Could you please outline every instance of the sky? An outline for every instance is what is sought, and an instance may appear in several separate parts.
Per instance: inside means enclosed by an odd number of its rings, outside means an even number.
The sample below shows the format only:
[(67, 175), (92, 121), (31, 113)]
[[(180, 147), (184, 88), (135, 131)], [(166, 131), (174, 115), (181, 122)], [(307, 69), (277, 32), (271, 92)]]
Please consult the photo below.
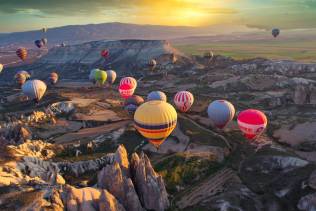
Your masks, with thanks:
[(0, 32), (6, 32), (35, 30), (44, 27), (53, 27), (57, 26), (113, 22), (159, 25), (178, 26), (205, 26), (222, 24), (227, 26), (232, 25), (244, 25), (255, 28), (266, 29), (277, 27), (284, 29), (311, 28), (316, 28), (316, 0), (0, 0)]

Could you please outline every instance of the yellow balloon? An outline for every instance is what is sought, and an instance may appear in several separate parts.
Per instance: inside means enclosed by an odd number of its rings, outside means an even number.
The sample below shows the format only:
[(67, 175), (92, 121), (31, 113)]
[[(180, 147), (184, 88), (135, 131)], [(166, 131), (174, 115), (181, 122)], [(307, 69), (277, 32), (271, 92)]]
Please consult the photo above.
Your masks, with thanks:
[(153, 100), (155, 101), (150, 101), (145, 103), (138, 107), (135, 113), (134, 118), (134, 125), (137, 130), (146, 138), (147, 138), (149, 142), (158, 148), (171, 133), (176, 126), (177, 122), (177, 113), (173, 106), (166, 102), (157, 100)]
[(95, 74), (95, 80), (101, 85), (102, 85), (106, 82), (107, 78), (107, 74), (106, 71), (100, 70), (99, 72), (98, 70)]

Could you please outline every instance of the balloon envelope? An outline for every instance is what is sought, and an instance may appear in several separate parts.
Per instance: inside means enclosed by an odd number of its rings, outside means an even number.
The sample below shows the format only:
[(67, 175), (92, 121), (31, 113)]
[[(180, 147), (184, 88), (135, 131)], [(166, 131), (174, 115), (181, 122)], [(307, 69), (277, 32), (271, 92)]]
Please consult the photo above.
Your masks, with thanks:
[(46, 91), (47, 86), (46, 85), (43, 81), (39, 80), (28, 80), (22, 87), (22, 92), (31, 99), (34, 99), (38, 101), (42, 98)]
[(52, 72), (51, 74), (50, 72), (49, 80), (51, 83), (52, 84), (56, 84), (58, 80), (59, 77), (57, 73), (56, 72)]
[(106, 71), (100, 70), (98, 71), (96, 71), (95, 74), (95, 78), (96, 82), (97, 82), (101, 85), (102, 85), (106, 82), (107, 78), (107, 74)]
[(89, 80), (94, 83), (95, 83), (96, 73), (97, 72), (101, 70), (97, 69), (92, 69), (90, 72), (89, 76)]
[(48, 40), (46, 39), (48, 38), (42, 38), (41, 40), (45, 46), (46, 45), (47, 45)]
[(107, 82), (112, 85), (112, 83), (113, 85), (116, 79), (116, 75), (117, 76), (115, 71), (113, 70), (109, 70), (105, 72), (107, 72)]
[(120, 85), (126, 84), (131, 85), (132, 88), (136, 89), (137, 87), (137, 82), (135, 78), (131, 77), (124, 77), (122, 80), (121, 78)]
[(125, 106), (133, 104), (131, 105), (134, 105), (138, 106), (144, 103), (144, 99), (142, 97), (137, 95), (134, 95), (129, 97), (125, 100), (124, 104)]
[(274, 38), (275, 36), (275, 38), (280, 34), (280, 30), (276, 28), (272, 30), (272, 34)]
[(240, 112), (237, 118), (238, 125), (240, 129), (244, 135), (247, 139), (251, 140), (256, 138), (263, 132), (267, 125), (267, 118), (264, 113), (258, 110), (253, 109), (249, 109), (244, 111)]
[(109, 51), (106, 49), (105, 49), (101, 51), (101, 55), (103, 58), (107, 58), (109, 55)]
[(37, 40), (34, 42), (37, 47), (40, 48), (44, 46), (44, 44), (42, 40)]
[(1, 73), (4, 67), (3, 64), (0, 63), (0, 73)]
[(158, 100), (160, 100), (165, 102), (167, 101), (167, 97), (165, 93), (160, 91), (153, 91), (149, 93), (147, 97), (147, 101)]
[(209, 117), (215, 125), (216, 127), (220, 128), (224, 128), (233, 118), (235, 114), (235, 109), (233, 105), (229, 102), (225, 100), (215, 100), (217, 101), (213, 101), (208, 107), (207, 112)]
[(175, 128), (177, 123), (177, 113), (173, 106), (166, 102), (162, 101), (149, 101), (139, 106), (135, 113), (134, 118), (134, 126), (144, 137), (148, 139), (150, 143), (154, 145), (155, 147), (159, 147)]
[(122, 98), (126, 99), (133, 95), (135, 90), (131, 84), (123, 84), (119, 86), (119, 92)]
[(190, 92), (186, 91), (181, 91), (177, 93), (174, 98), (174, 102), (177, 108), (182, 112), (187, 112), (191, 107), (193, 105), (194, 99), (193, 95)]
[(27, 54), (28, 54), (26, 49), (24, 48), (20, 48), (16, 50), (16, 54), (21, 60), (25, 60), (27, 58)]

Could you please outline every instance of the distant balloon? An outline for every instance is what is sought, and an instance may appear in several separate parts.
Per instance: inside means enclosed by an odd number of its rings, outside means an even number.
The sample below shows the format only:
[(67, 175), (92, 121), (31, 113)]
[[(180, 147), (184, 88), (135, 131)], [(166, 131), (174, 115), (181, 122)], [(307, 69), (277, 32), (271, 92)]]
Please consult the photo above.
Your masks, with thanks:
[(0, 63), (0, 73), (1, 73), (4, 67), (3, 64)]
[(172, 53), (171, 58), (171, 60), (174, 65), (177, 61), (177, 58), (174, 53), (173, 55)]
[(158, 100), (160, 100), (165, 102), (167, 101), (167, 97), (165, 93), (160, 91), (153, 91), (149, 93), (147, 97), (147, 101)]
[(96, 82), (100, 85), (102, 85), (106, 82), (107, 78), (107, 74), (106, 71), (100, 70), (96, 72), (95, 73), (95, 78)]
[(41, 40), (45, 46), (46, 45), (47, 45), (48, 40), (46, 39), (48, 38), (42, 38)]
[(27, 57), (27, 53), (28, 55), (26, 48), (20, 48), (16, 50), (16, 54), (20, 59), (24, 61)]
[(129, 97), (125, 100), (124, 105), (125, 109), (131, 114), (135, 114), (134, 113), (138, 107), (139, 106), (144, 103), (144, 99), (141, 97), (137, 95), (134, 95)]
[(44, 46), (44, 44), (42, 40), (37, 40), (34, 42), (37, 47), (40, 48)]
[(129, 97), (125, 100), (124, 105), (125, 106), (132, 104), (138, 106), (144, 103), (144, 99), (140, 96), (136, 95), (134, 95)]
[(240, 129), (246, 138), (250, 140), (256, 139), (263, 132), (267, 125), (267, 118), (264, 113), (258, 110), (250, 109), (240, 112), (237, 118), (238, 125)]
[(49, 80), (51, 84), (56, 84), (57, 82), (59, 77), (57, 73), (56, 72), (52, 72), (51, 74), (50, 72)]
[(122, 98), (126, 99), (133, 95), (135, 91), (135, 89), (132, 84), (121, 84), (123, 85), (119, 85), (119, 92)]
[(66, 47), (66, 43), (62, 42), (64, 43), (61, 43), (61, 47)]
[(112, 83), (113, 85), (115, 81), (117, 76), (115, 71), (113, 70), (109, 70), (105, 71), (107, 72), (107, 82), (112, 85)]
[(47, 88), (46, 84), (42, 81), (38, 80), (29, 80), (22, 86), (22, 90), (23, 94), (27, 96), (31, 99), (33, 99), (37, 101), (37, 102), (42, 98), (45, 93)]
[(45, 26), (43, 29), (42, 27), (42, 32), (46, 33), (47, 32), (47, 28)]
[(209, 117), (215, 125), (217, 127), (221, 129), (225, 127), (233, 118), (235, 114), (235, 109), (233, 105), (229, 102), (225, 100), (216, 100), (209, 104), (207, 112)]
[(272, 31), (273, 38), (274, 36), (275, 38), (280, 34), (280, 30), (278, 28), (274, 28)]
[(27, 80), (31, 77), (29, 73), (26, 71), (20, 71), (16, 73), (14, 77), (15, 78), (17, 83), (21, 86), (27, 81), (25, 80)]
[(96, 76), (96, 72), (100, 71), (100, 69), (92, 69), (90, 72), (89, 76), (89, 80), (94, 84), (96, 83), (96, 78), (95, 80)]
[(151, 71), (152, 71), (156, 68), (157, 64), (157, 61), (154, 59), (153, 59), (149, 61), (148, 66), (149, 66)]
[(105, 49), (101, 51), (101, 55), (103, 58), (107, 58), (109, 55), (109, 50)]
[(210, 61), (213, 59), (214, 55), (212, 51), (209, 51), (204, 53), (204, 58), (208, 59)]
[(162, 101), (149, 101), (139, 106), (135, 113), (134, 118), (134, 125), (138, 132), (142, 134), (152, 144), (157, 148), (163, 143), (168, 136), (169, 136), (176, 126), (177, 122), (177, 113), (173, 106), (166, 102)]
[(182, 112), (187, 112), (191, 107), (193, 105), (194, 99), (193, 95), (190, 92), (186, 91), (181, 91), (177, 93), (174, 98), (174, 102), (177, 108)]
[(137, 82), (135, 78), (131, 77), (124, 77), (122, 80), (121, 78), (120, 85), (126, 84), (131, 85), (132, 88), (136, 89), (137, 87)]

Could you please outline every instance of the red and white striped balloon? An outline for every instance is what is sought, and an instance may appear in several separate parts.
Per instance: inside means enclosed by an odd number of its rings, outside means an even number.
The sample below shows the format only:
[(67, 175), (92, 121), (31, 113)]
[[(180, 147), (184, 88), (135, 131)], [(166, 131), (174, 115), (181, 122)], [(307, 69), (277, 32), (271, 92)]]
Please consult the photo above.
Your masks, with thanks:
[(130, 97), (134, 94), (135, 90), (135, 88), (133, 88), (131, 84), (123, 84), (119, 86), (119, 92), (122, 98), (126, 99)]
[(120, 86), (123, 85), (127, 85), (125, 84), (129, 85), (134, 89), (136, 89), (137, 85), (137, 82), (135, 78), (131, 77), (126, 77), (122, 78), (120, 82)]
[(267, 126), (267, 118), (264, 113), (258, 110), (253, 109), (249, 109), (244, 111), (243, 111), (238, 115), (237, 119), (238, 125), (240, 129), (246, 138), (250, 140), (256, 139), (257, 137), (261, 135), (261, 134)]
[(194, 100), (193, 94), (187, 91), (181, 91), (177, 93), (174, 98), (174, 102), (177, 108), (182, 112), (186, 112), (190, 109), (193, 104)]

